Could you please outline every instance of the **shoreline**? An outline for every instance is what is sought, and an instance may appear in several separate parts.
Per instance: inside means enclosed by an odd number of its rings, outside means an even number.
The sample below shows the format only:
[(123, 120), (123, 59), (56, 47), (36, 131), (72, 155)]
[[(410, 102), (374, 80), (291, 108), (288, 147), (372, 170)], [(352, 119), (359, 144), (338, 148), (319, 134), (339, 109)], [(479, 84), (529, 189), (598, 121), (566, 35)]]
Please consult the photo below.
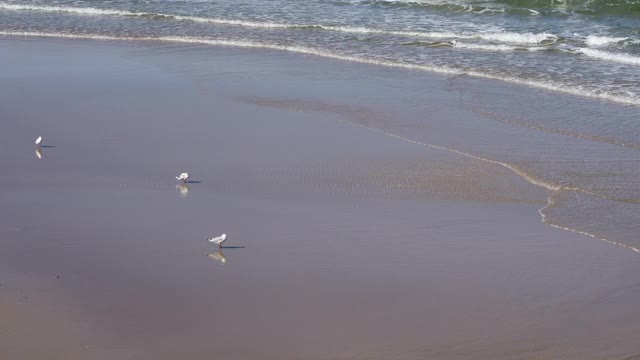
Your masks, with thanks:
[(639, 107), (640, 101), (634, 96), (624, 96), (594, 91), (587, 92), (583, 89), (572, 89), (563, 84), (543, 83), (504, 75), (502, 76), (485, 73), (478, 71), (463, 71), (443, 66), (410, 64), (390, 61), (356, 57), (354, 56), (334, 54), (310, 48), (272, 44), (267, 44), (244, 41), (223, 40), (191, 37), (118, 37), (95, 34), (84, 34), (80, 35), (59, 33), (0, 31), (0, 36), (17, 37), (53, 38), (62, 39), (105, 41), (164, 42), (242, 48), (259, 49), (285, 52), (302, 55), (309, 55), (334, 60), (413, 71), (422, 71), (447, 76), (454, 76), (463, 75), (486, 80), (497, 81), (567, 95), (599, 101), (610, 102), (617, 105)]
[[(624, 201), (579, 187), (567, 186), (560, 183), (556, 184), (537, 177), (507, 162), (445, 146), (436, 145), (428, 142), (424, 142), (363, 124), (356, 124), (370, 130), (414, 144), (452, 153), (501, 166), (510, 170), (531, 184), (542, 187), (552, 192), (547, 200), (547, 204), (538, 210), (542, 222), (557, 229), (573, 232), (592, 238), (629, 249), (640, 254), (640, 245), (631, 244), (607, 236), (591, 230), (576, 228), (552, 220), (543, 212), (554, 202), (553, 193), (564, 190), (569, 191), (581, 192), (589, 195), (599, 197), (605, 200)], [(293, 48), (279, 46), (273, 47), (248, 43), (244, 44), (224, 41), (208, 41), (200, 42), (197, 38), (193, 41), (187, 39), (187, 43), (212, 46), (222, 48), (249, 48), (259, 52), (262, 49), (285, 52), (303, 56), (308, 55), (340, 61), (357, 63), (367, 65), (387, 67), (387, 64), (383, 63), (364, 61), (349, 57), (328, 57), (314, 51), (298, 51)], [(97, 41), (134, 42), (158, 42), (162, 43), (183, 42), (178, 38), (167, 37), (151, 38), (124, 38), (94, 35), (69, 35), (61, 34), (0, 32), (0, 35), (43, 39), (52, 38), (60, 40)], [(474, 77), (477, 76), (468, 72), (463, 73), (455, 72), (450, 73), (433, 70), (400, 66), (400, 69), (412, 71), (426, 71), (437, 77), (451, 75), (455, 76), (464, 75)], [(614, 142), (604, 142), (614, 146), (628, 147), (632, 150), (637, 150), (636, 146)], [(582, 135), (577, 137), (588, 140), (600, 140)], [(500, 79), (494, 79), (490, 77), (479, 76), (488, 80), (505, 81)], [(570, 133), (564, 133), (560, 131), (560, 135), (575, 136)], [(519, 86), (528, 86), (527, 84), (515, 83)], [(555, 93), (555, 89), (546, 89)], [(572, 93), (565, 94), (580, 96)], [(533, 127), (532, 130), (540, 130)], [(311, 111), (315, 111), (312, 107)]]
[[(408, 144), (406, 133), (420, 134), (424, 128), (443, 142), (473, 142), (472, 134), (434, 121), (444, 116), (482, 126), (476, 118), (465, 118), (446, 93), (446, 77), (431, 76), (415, 80), (407, 74), (295, 56), (218, 48), (212, 49), (91, 43), (0, 41), (0, 52), (10, 52), (0, 91), (8, 118), (0, 160), (8, 171), (0, 177), (0, 197), (6, 205), (0, 212), (0, 278), (2, 295), (28, 294), (56, 314), (46, 321), (73, 340), (62, 348), (97, 358), (209, 357), (282, 359), (437, 358), (511, 359), (554, 357), (581, 359), (632, 356), (640, 351), (633, 340), (640, 324), (634, 310), (638, 298), (636, 274), (640, 269), (635, 252), (552, 228), (535, 218), (535, 210), (546, 202), (548, 191), (532, 185), (506, 167), (432, 147)], [(397, 109), (392, 106), (411, 94), (413, 85), (420, 95), (426, 87), (433, 112), (427, 118), (410, 102)], [(223, 232), (230, 234), (229, 245), (245, 248), (222, 250), (227, 261), (221, 264), (206, 238)], [(51, 145), (37, 160), (30, 139), (37, 132)], [(177, 189), (172, 175), (187, 170), (197, 182)], [(75, 344), (76, 324), (88, 327), (89, 338)], [(7, 358), (25, 359), (36, 355), (25, 349)], [(393, 98), (385, 83), (403, 89)], [(70, 359), (55, 349), (50, 358)], [(20, 316), (12, 321), (28, 324), (34, 321)], [(412, 123), (412, 115), (431, 122)]]

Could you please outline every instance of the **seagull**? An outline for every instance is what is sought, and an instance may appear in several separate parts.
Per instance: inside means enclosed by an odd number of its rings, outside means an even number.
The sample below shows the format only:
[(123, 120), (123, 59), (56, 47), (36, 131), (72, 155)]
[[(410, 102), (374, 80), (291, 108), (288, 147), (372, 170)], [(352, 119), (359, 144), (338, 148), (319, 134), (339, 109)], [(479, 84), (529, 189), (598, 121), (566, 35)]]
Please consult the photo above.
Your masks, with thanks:
[(216, 244), (220, 247), (222, 247), (222, 243), (226, 240), (227, 236), (226, 234), (223, 234), (220, 236), (209, 239), (209, 241)]
[(35, 144), (38, 146), (40, 146), (42, 142), (42, 136), (40, 136), (35, 140)]
[(187, 183), (188, 177), (189, 179), (189, 174), (186, 172), (184, 172), (177, 176), (176, 175), (176, 179), (182, 181), (183, 183)]
[(208, 254), (208, 257), (215, 260), (219, 261), (223, 264), (227, 262), (226, 256), (221, 252), (223, 251), (219, 251), (216, 253), (212, 253)]

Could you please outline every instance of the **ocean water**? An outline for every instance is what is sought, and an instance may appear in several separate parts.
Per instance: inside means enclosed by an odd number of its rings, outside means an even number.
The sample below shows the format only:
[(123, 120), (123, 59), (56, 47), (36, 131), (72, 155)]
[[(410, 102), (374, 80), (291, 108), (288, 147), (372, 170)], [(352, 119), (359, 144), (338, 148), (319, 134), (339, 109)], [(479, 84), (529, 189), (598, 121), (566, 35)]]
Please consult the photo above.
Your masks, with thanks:
[[(587, 234), (640, 252), (640, 2), (633, 0), (560, 1), (526, 0), (477, 1), (471, 0), (242, 0), (58, 0), (0, 0), (0, 36), (118, 39), (269, 49), (420, 72), (433, 72), (450, 75), (449, 90), (458, 96), (460, 107), (480, 117), (516, 130), (499, 134), (496, 129), (474, 123), (457, 125), (473, 129), (475, 135), (463, 145), (445, 137), (431, 138), (429, 132), (404, 134), (396, 131), (391, 135), (437, 148), (451, 151), (506, 167), (529, 181), (550, 191), (549, 203), (539, 211), (542, 219), (550, 225)], [(504, 86), (486, 88), (486, 78)]]
[(306, 1), (210, 0), (0, 0), (0, 29), (4, 34), (59, 35), (116, 38), (159, 38), (171, 41), (213, 43), (241, 46), (264, 47), (404, 67), (448, 73), (465, 73), (626, 104), (640, 105), (640, 4), (636, 0), (562, 1), (511, 0), (493, 1), (447, 0), (312, 0)]

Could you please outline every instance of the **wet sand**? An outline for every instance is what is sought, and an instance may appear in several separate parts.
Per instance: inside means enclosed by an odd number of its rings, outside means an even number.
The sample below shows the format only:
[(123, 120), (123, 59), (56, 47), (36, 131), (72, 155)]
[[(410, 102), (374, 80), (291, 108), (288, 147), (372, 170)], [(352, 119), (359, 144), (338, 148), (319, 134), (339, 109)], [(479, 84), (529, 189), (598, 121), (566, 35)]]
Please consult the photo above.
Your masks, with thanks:
[[(547, 203), (548, 190), (531, 184), (504, 167), (412, 143), (384, 133), (406, 123), (383, 101), (367, 106), (382, 93), (395, 92), (401, 99), (407, 72), (264, 51), (135, 43), (3, 39), (0, 43), (0, 109), (2, 113), (0, 195), (0, 315), (4, 320), (0, 334), (1, 359), (56, 359), (410, 359), (632, 359), (639, 356), (640, 256), (628, 249), (544, 225), (537, 211)], [(460, 113), (448, 97), (446, 77), (422, 74), (426, 100), (435, 105), (434, 113)], [(229, 233), (228, 247), (219, 254), (206, 238)], [(430, 114), (420, 114), (433, 136), (454, 134), (430, 122)], [(173, 176), (188, 170), (194, 183), (176, 187)], [(32, 140), (40, 134), (46, 141), (38, 160)], [(345, 82), (358, 91), (345, 98)], [(459, 143), (474, 134), (460, 131)], [(334, 85), (336, 93), (323, 90)]]

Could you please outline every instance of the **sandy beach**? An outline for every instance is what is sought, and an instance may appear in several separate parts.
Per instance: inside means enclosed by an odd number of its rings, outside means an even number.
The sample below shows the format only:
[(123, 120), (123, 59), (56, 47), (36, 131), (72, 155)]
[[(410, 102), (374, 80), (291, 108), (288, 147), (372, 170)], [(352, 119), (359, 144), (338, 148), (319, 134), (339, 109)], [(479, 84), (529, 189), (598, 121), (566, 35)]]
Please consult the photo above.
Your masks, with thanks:
[[(559, 150), (558, 133), (536, 133), (468, 111), (455, 88), (463, 82), (493, 90), (507, 87), (494, 82), (372, 66), (275, 51), (166, 43), (8, 38), (0, 38), (0, 203), (0, 358), (8, 360), (53, 359), (335, 359), (402, 360), (417, 359), (640, 359), (640, 316), (636, 308), (640, 300), (640, 254), (629, 248), (544, 224), (538, 211), (549, 204), (550, 191), (497, 162), (483, 161), (481, 156), (504, 153), (532, 162), (539, 159), (525, 152), (528, 146), (547, 144), (540, 156)], [(224, 233), (230, 236), (221, 252), (206, 239)], [(178, 185), (173, 176), (188, 170), (193, 183)], [(590, 145), (580, 138), (565, 140), (577, 152)], [(509, 90), (526, 98), (531, 90), (509, 85)], [(45, 146), (37, 151), (33, 141), (43, 135)], [(516, 141), (524, 150), (513, 151)], [(595, 101), (584, 106), (603, 107)]]

